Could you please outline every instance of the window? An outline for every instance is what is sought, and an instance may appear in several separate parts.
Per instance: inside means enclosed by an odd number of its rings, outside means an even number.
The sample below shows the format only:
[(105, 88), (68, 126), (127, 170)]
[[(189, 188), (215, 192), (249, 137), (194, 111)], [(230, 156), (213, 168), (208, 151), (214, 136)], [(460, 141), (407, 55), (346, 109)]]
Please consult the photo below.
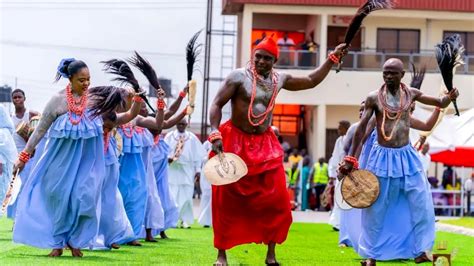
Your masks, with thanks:
[(418, 53), (420, 45), (420, 30), (402, 29), (377, 29), (377, 52), (394, 53)]
[(293, 136), (298, 134), (300, 126), (301, 121), (300, 116), (301, 116), (300, 105), (290, 105), (276, 104), (273, 113), (273, 125), (279, 128), (281, 135), (288, 135)]
[(474, 55), (474, 32), (467, 32), (449, 31), (444, 31), (443, 35), (443, 39), (447, 37), (455, 34), (459, 34), (461, 38), (461, 40), (465, 48), (465, 54), (468, 55)]

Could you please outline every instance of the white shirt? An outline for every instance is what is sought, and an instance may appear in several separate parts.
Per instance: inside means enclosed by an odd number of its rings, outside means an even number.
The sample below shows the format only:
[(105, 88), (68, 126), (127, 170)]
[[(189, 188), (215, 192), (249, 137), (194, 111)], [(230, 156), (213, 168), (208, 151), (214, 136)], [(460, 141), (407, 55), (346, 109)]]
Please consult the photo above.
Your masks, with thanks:
[(345, 136), (340, 136), (336, 141), (331, 158), (330, 159), (328, 165), (328, 171), (329, 177), (333, 178), (337, 177), (338, 164), (341, 162), (345, 155), (344, 148), (344, 142)]
[(424, 172), (427, 173), (429, 169), (431, 161), (431, 158), (429, 154), (427, 152), (424, 156), (421, 151), (420, 153), (419, 151), (419, 156), (422, 163)]
[(14, 125), (15, 131), (13, 134), (13, 136), (18, 153), (19, 152), (23, 151), (26, 145), (26, 143), (24, 139), (19, 135), (16, 133), (16, 129), (18, 125), (22, 122), (29, 123), (30, 119), (30, 115), (29, 110), (25, 110), (25, 112), (22, 118), (18, 118), (14, 112), (12, 115), (12, 120)]
[(290, 38), (287, 38), (285, 41), (284, 38), (280, 38), (279, 40), (278, 38), (277, 44), (280, 48), (282, 50), (289, 50), (289, 46), (290, 47), (295, 45), (294, 41)]
[[(206, 153), (200, 140), (192, 133), (187, 131), (183, 133), (179, 133), (176, 129), (166, 135), (164, 140), (170, 146), (168, 158), (173, 158), (177, 144), (180, 137), (184, 135), (185, 140), (182, 153), (176, 161), (170, 164), (169, 169), (169, 183), (177, 185), (185, 184), (192, 185), (194, 184), (194, 175), (201, 172), (202, 160)], [(171, 176), (174, 174), (178, 174), (181, 176)]]
[(464, 186), (464, 188), (466, 192), (468, 192), (472, 191), (473, 181), (472, 179), (474, 178), (469, 178), (465, 181)]

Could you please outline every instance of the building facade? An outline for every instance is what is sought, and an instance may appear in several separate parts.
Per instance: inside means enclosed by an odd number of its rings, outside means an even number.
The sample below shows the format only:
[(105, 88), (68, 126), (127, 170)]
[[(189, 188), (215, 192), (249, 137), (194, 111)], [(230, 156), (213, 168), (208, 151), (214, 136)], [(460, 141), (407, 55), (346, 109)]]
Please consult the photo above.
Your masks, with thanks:
[[(283, 90), (278, 97), (273, 124), (279, 126), (285, 137), (294, 146), (308, 148), (313, 158), (329, 157), (337, 134), (335, 130), (340, 120), (358, 121), (358, 107), (370, 91), (378, 89), (382, 84), (382, 64), (387, 58), (396, 57), (403, 60), (407, 72), (403, 81), (410, 84), (409, 64), (413, 62), (418, 68), (425, 64), (427, 71), (422, 89), (427, 94), (438, 95), (444, 87), (434, 54), (434, 46), (447, 36), (456, 33), (460, 34), (466, 49), (464, 60), (466, 64), (458, 69), (454, 81), (455, 86), (459, 89), (461, 96), (458, 100), (458, 105), (461, 111), (474, 107), (474, 1), (452, 0), (421, 0), (417, 1), (399, 0), (395, 9), (375, 11), (364, 20), (361, 30), (354, 39), (348, 56), (344, 59), (343, 70), (338, 73), (332, 71), (325, 80), (314, 89), (298, 92), (290, 92)], [(264, 36), (272, 35), (280, 41), (291, 39), (290, 44), (280, 50), (280, 59), (277, 63), (278, 71), (283, 71), (296, 76), (306, 75), (327, 58), (328, 52), (344, 40), (345, 30), (362, 1), (348, 0), (223, 0), (222, 12), (225, 15), (236, 15), (238, 19), (237, 66), (242, 68), (250, 61), (252, 48)], [(304, 45), (305, 41), (313, 39), (313, 46)]]

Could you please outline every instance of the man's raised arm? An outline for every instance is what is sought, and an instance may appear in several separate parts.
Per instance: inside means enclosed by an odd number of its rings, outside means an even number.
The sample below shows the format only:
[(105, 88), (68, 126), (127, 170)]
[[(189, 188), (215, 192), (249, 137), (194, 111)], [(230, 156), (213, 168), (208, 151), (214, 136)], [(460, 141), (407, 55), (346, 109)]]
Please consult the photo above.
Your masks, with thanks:
[(347, 54), (347, 50), (344, 43), (338, 45), (333, 53), (327, 58), (325, 62), (307, 76), (305, 77), (292, 77), (291, 75), (287, 75), (286, 79), (283, 85), (283, 88), (292, 91), (296, 91), (309, 89), (313, 88), (323, 81), (328, 74), (334, 64), (343, 56)]
[(444, 96), (442, 97), (435, 97), (427, 95), (420, 91), (415, 89), (411, 89), (410, 91), (415, 94), (414, 100), (418, 101), (424, 104), (435, 106), (442, 108), (446, 108), (451, 102), (451, 101), (456, 99), (459, 95), (459, 91), (455, 88), (452, 90)]

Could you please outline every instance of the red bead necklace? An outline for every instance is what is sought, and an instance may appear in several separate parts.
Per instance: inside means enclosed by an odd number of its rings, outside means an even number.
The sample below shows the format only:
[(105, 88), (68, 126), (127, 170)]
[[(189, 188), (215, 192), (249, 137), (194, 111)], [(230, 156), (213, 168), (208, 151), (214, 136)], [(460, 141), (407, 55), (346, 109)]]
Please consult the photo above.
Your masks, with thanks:
[[(253, 126), (259, 126), (263, 124), (269, 115), (273, 110), (275, 104), (275, 100), (278, 93), (278, 77), (276, 73), (271, 73), (273, 89), (272, 96), (266, 109), (262, 114), (255, 115), (253, 111), (253, 107), (254, 101), (256, 97), (257, 85), (257, 80), (263, 81), (258, 75), (253, 64), (252, 63), (251, 70), (253, 76), (252, 91), (250, 102), (248, 110), (248, 119), (249, 123)], [(254, 120), (259, 120), (256, 122), (252, 121)]]
[[(72, 91), (70, 84), (66, 87), (66, 93), (68, 109), (68, 116), (71, 123), (71, 124), (75, 125), (79, 124), (82, 119), (84, 115), (87, 104), (87, 91), (84, 91), (79, 100), (80, 101), (76, 101), (73, 96)], [(72, 117), (72, 113), (76, 114), (80, 118), (75, 119)]]
[[(127, 123), (127, 124), (120, 125), (120, 127), (121, 127), (124, 134), (127, 138), (132, 138), (134, 132), (134, 128), (131, 123)], [(128, 129), (128, 133), (127, 131)]]
[(154, 138), (154, 144), (157, 145), (158, 144), (160, 139), (160, 135), (156, 135)]
[[(383, 108), (383, 116), (381, 128), (382, 137), (383, 137), (385, 141), (390, 141), (393, 137), (394, 132), (397, 125), (400, 120), (402, 113), (410, 106), (411, 102), (411, 96), (409, 91), (407, 87), (402, 83), (400, 86), (400, 97), (399, 106), (395, 107), (391, 106), (387, 103), (386, 97), (387, 93), (387, 89), (386, 85), (383, 85), (378, 94), (378, 99), (381, 104)], [(392, 130), (387, 137), (385, 130), (385, 126), (386, 118), (391, 120), (395, 120)], [(394, 115), (390, 114), (394, 113)]]
[(135, 126), (134, 128), (136, 132), (140, 134), (144, 132), (144, 128), (143, 127)]

